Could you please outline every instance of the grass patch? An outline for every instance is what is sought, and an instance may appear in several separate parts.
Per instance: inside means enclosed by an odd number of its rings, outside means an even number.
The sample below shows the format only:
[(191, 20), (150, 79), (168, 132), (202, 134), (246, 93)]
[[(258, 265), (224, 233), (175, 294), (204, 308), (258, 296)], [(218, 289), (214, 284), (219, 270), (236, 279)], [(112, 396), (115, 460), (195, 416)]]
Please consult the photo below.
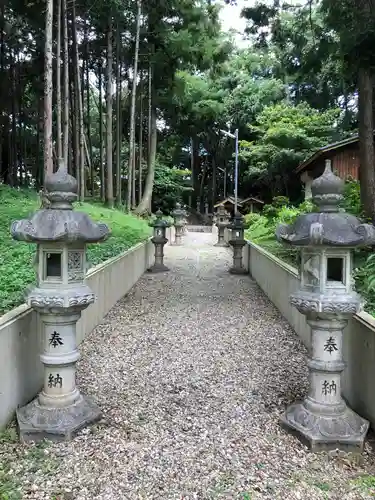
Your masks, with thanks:
[[(33, 261), (35, 253), (35, 245), (12, 240), (10, 233), (10, 226), (12, 222), (19, 219), (26, 218), (40, 206), (39, 196), (32, 190), (13, 189), (0, 184), (0, 201), (1, 205), (0, 216), (0, 315), (24, 302), (24, 291), (28, 285), (35, 283), (35, 271), (33, 267)], [(118, 210), (105, 208), (100, 203), (75, 203), (75, 209), (85, 212), (95, 220), (105, 223), (111, 228), (112, 235), (105, 243), (89, 245), (87, 254), (90, 265), (94, 266), (123, 252), (137, 243), (146, 239), (151, 235), (151, 230), (145, 220), (124, 213)]]
[(351, 481), (351, 483), (355, 488), (356, 489), (372, 497), (375, 497), (375, 476), (371, 475), (363, 475)]

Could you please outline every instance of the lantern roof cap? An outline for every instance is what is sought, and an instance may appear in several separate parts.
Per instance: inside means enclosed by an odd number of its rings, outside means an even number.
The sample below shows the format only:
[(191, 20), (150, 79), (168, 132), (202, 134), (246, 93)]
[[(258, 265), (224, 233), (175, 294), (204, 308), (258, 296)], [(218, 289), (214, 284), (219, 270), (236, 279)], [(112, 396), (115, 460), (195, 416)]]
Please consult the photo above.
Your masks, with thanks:
[(175, 206), (175, 208), (171, 213), (172, 216), (175, 217), (182, 217), (186, 215), (185, 210), (184, 211), (181, 207), (181, 205), (178, 201)]
[(243, 216), (238, 212), (236, 212), (232, 219), (232, 220), (229, 226), (227, 227), (230, 229), (244, 229)]
[(159, 208), (155, 214), (156, 218), (148, 224), (150, 225), (148, 226), (155, 227), (170, 227), (170, 223), (166, 220), (162, 219), (163, 215), (163, 213)]
[(45, 196), (49, 203), (48, 208), (44, 208), (37, 211), (29, 218), (13, 222), (11, 226), (11, 234), (13, 238), (17, 240), (37, 243), (46, 242), (72, 242), (91, 243), (103, 241), (110, 235), (110, 231), (107, 225), (94, 222), (86, 213), (79, 211), (74, 211), (72, 203), (77, 200), (77, 195), (78, 185), (76, 179), (68, 173), (66, 166), (60, 160), (58, 170), (54, 173), (47, 175), (45, 181)]
[(344, 209), (340, 208), (340, 203), (343, 199), (344, 181), (332, 172), (330, 160), (326, 160), (324, 173), (312, 182), (312, 189), (313, 203), (319, 208), (317, 212), (301, 214), (291, 225), (279, 224), (276, 230), (276, 236), (279, 241), (298, 246), (324, 246), (351, 247), (371, 245), (375, 244), (375, 227), (371, 224), (363, 224), (356, 216), (346, 213)]

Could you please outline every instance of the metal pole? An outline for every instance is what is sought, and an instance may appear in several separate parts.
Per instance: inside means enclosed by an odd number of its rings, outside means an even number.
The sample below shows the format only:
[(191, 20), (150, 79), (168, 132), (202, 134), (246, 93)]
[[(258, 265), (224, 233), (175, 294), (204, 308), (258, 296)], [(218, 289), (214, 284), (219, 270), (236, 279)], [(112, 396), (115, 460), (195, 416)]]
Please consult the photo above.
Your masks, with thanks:
[(236, 129), (235, 132), (235, 184), (234, 188), (235, 206), (235, 214), (237, 213), (238, 197), (238, 129)]

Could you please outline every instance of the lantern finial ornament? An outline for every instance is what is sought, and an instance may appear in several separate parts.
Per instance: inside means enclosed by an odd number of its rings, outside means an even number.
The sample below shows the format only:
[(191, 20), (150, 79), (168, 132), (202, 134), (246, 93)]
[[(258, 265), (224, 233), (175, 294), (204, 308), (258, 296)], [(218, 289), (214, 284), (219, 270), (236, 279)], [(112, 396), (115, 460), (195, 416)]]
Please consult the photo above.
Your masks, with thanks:
[(290, 405), (282, 419), (282, 424), (300, 433), (308, 441), (313, 451), (341, 448), (345, 451), (355, 451), (362, 450), (369, 423), (350, 409), (342, 398), (341, 391), (341, 375), (345, 367), (342, 357), (342, 343), (343, 331), (352, 315), (361, 311), (363, 300), (352, 288), (352, 250), (357, 247), (375, 243), (375, 231), (372, 225), (361, 223), (355, 216), (346, 213), (339, 206), (343, 196), (344, 181), (332, 173), (330, 161), (327, 160), (323, 175), (312, 182), (313, 201), (320, 211), (301, 215), (290, 225), (279, 225), (276, 231), (278, 241), (299, 247), (301, 251), (300, 276), (300, 290), (290, 296), (290, 302), (306, 319), (311, 329), (311, 358), (309, 362), (310, 380), (310, 390), (303, 402)]
[(340, 203), (343, 199), (344, 188), (345, 184), (343, 180), (332, 172), (331, 164), (331, 160), (326, 160), (325, 169), (322, 175), (313, 181), (311, 187), (312, 195), (312, 199), (314, 203), (318, 208), (320, 212), (334, 212), (339, 211), (338, 208)]
[(84, 280), (86, 271), (86, 244), (92, 242), (101, 242), (109, 236), (109, 228), (104, 224), (98, 224), (91, 220), (87, 214), (73, 210), (73, 203), (77, 198), (77, 181), (68, 174), (65, 164), (60, 163), (58, 171), (48, 176), (45, 181), (46, 197), (50, 203), (48, 208), (37, 211), (31, 218), (14, 222), (11, 228), (13, 239), (37, 243), (36, 265), (37, 269), (37, 285), (28, 292), (26, 302), (40, 314), (43, 343), (43, 351), (40, 358), (44, 366), (44, 386), (39, 396), (30, 403), (16, 411), (21, 440), (26, 441), (31, 440), (35, 441), (47, 438), (55, 440), (72, 438), (76, 431), (98, 419), (101, 413), (96, 404), (90, 399), (82, 395), (75, 383), (76, 363), (80, 356), (77, 348), (76, 333), (76, 326), (82, 311), (95, 301), (95, 296)]

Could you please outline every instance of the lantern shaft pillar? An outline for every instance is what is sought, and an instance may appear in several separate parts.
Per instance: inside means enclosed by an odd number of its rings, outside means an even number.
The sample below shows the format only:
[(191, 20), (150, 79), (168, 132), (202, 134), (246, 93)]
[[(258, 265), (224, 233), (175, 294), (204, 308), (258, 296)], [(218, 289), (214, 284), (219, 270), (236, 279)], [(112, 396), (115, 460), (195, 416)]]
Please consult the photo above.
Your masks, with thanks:
[(343, 330), (348, 323), (348, 319), (338, 319), (334, 317), (322, 319), (318, 317), (312, 318), (308, 316), (307, 321), (311, 329), (312, 355), (308, 363), (310, 385), (308, 394), (303, 402), (291, 405), (281, 419), (282, 423), (287, 427), (295, 431), (308, 442), (312, 451), (317, 452), (339, 449), (348, 452), (362, 452), (365, 437), (369, 427), (369, 423), (349, 408), (341, 396), (341, 375), (345, 367), (342, 357), (342, 338)]

